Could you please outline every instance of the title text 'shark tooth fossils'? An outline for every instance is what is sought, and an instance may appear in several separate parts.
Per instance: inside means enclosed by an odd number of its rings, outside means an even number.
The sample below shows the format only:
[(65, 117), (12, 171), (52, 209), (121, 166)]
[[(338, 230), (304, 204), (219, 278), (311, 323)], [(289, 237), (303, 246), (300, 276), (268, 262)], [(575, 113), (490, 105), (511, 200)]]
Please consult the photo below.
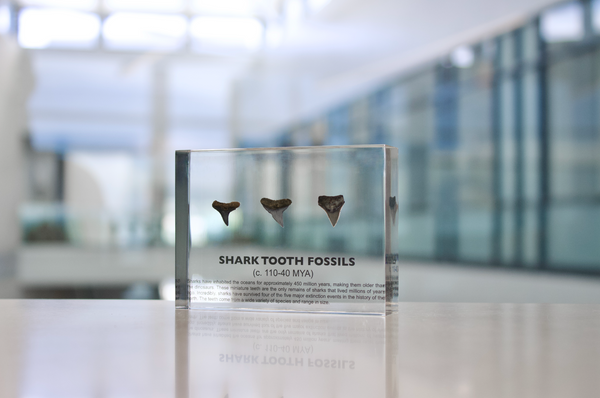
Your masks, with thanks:
[(238, 202), (223, 203), (215, 200), (212, 204), (212, 207), (220, 213), (224, 222), (228, 227), (229, 224), (229, 214), (240, 206), (240, 203)]
[(267, 198), (261, 198), (260, 202), (266, 211), (271, 214), (274, 220), (282, 227), (284, 227), (283, 217), (283, 213), (293, 202), (289, 199), (272, 200)]
[(338, 221), (340, 213), (342, 208), (345, 203), (343, 195), (339, 195), (335, 196), (318, 196), (318, 204), (326, 213), (333, 227), (335, 227)]

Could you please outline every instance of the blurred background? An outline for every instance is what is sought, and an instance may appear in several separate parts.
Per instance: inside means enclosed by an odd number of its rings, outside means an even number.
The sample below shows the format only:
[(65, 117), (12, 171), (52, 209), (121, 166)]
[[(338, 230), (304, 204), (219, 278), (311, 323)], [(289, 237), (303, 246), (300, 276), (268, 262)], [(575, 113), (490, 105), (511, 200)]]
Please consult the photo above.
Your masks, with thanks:
[(600, 0), (560, 2), (545, 0), (414, 0), (0, 0), (0, 298), (174, 298), (174, 149), (361, 144), (388, 144), (399, 148), (400, 287), (401, 301), (600, 302)]

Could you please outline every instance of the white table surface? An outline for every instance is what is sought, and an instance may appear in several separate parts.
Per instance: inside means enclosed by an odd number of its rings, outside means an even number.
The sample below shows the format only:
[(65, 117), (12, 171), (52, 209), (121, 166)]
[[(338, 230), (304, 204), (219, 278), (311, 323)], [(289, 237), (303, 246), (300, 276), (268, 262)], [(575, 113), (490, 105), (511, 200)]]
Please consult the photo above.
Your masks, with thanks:
[(401, 303), (397, 316), (378, 317), (185, 311), (176, 311), (170, 301), (0, 300), (0, 397), (193, 397), (245, 398), (340, 397), (462, 397), (600, 397), (600, 305), (509, 304), (457, 304)]

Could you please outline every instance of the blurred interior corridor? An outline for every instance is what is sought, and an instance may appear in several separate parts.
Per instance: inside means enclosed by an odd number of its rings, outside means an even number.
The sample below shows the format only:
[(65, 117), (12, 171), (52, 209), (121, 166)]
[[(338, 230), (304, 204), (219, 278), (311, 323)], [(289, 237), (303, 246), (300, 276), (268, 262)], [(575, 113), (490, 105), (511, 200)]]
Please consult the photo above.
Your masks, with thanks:
[[(557, 1), (539, 0), (493, 2), (473, 0), (402, 2), (385, 0), (0, 0), (0, 298), (174, 298), (174, 150), (180, 149), (371, 144), (386, 144), (399, 148), (400, 301), (600, 303), (600, 0)], [(200, 214), (191, 221), (194, 248), (220, 239), (214, 219)], [(342, 248), (355, 238), (349, 232), (328, 245)], [(310, 219), (293, 231), (296, 236), (309, 236)], [(252, 244), (277, 247), (267, 234)], [(298, 238), (298, 248), (312, 248), (312, 240)]]

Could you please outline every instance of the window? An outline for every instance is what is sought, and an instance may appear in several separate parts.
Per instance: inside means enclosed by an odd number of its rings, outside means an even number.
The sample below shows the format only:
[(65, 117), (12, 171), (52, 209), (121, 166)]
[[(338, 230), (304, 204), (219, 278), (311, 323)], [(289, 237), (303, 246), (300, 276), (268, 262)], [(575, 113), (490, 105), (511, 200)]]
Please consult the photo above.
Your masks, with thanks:
[(94, 14), (80, 11), (51, 9), (26, 8), (22, 10), (19, 16), (19, 29), (18, 40), (22, 47), (29, 48), (40, 48), (55, 47), (78, 48), (92, 48), (96, 43), (99, 35), (100, 27), (100, 20), (98, 16)]
[(185, 44), (187, 25), (187, 21), (184, 16), (176, 15), (166, 15), (139, 13), (118, 12), (108, 17), (104, 24), (103, 30), (106, 48), (125, 50), (140, 50), (144, 49), (159, 50), (173, 50), (181, 47)]

